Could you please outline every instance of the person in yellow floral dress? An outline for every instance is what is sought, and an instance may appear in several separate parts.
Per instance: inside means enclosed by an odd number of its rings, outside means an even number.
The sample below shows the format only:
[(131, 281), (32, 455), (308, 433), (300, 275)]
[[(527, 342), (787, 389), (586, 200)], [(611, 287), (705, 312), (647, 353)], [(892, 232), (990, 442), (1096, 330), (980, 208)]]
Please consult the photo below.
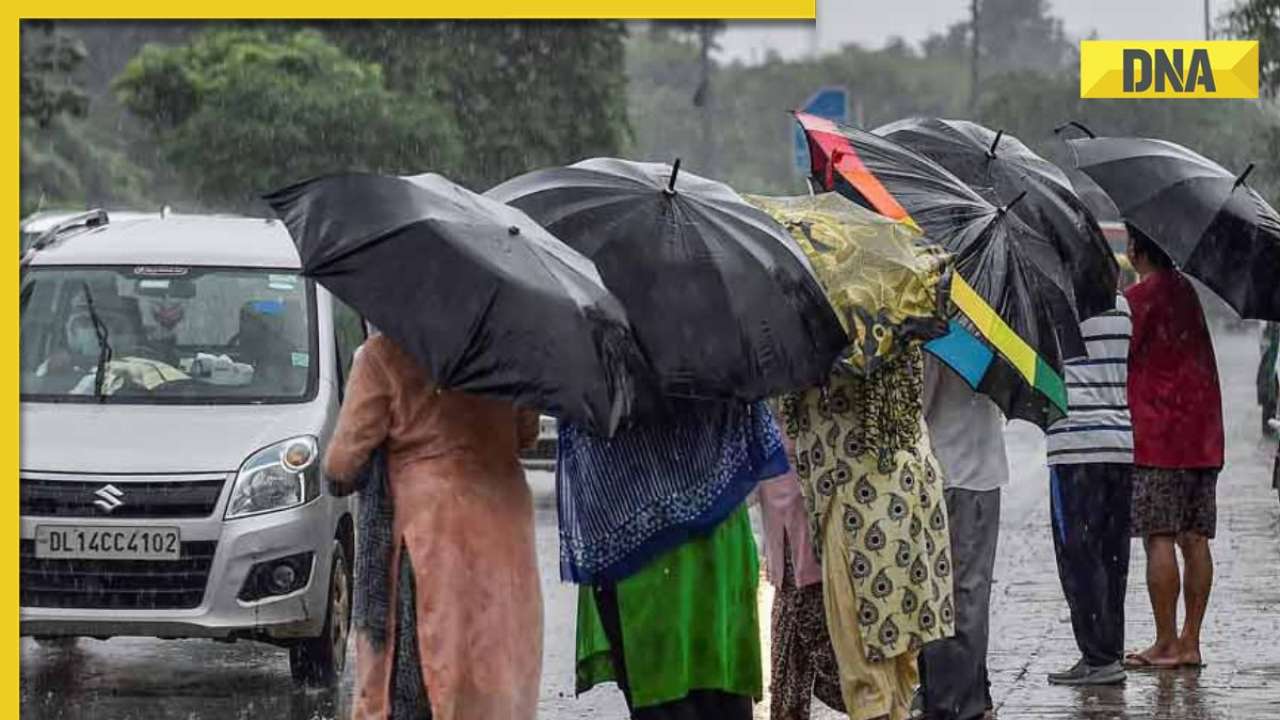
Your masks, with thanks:
[(839, 667), (841, 692), (851, 720), (907, 719), (918, 676), (915, 657), (923, 644), (953, 633), (954, 617), (948, 529), (940, 469), (931, 448), (922, 412), (923, 360), (918, 344), (889, 358), (868, 376), (837, 369), (826, 386), (786, 396), (781, 404), (788, 433), (796, 442), (796, 470), (804, 495), (815, 545), (822, 562), (825, 612)]

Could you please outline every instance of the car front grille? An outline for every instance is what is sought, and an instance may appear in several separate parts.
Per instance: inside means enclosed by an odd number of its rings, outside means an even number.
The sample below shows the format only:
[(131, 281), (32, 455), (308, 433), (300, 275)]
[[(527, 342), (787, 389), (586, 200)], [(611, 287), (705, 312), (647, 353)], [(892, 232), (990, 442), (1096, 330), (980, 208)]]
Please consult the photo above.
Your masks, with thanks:
[[(225, 483), (225, 478), (181, 481), (122, 481), (113, 483), (101, 481), (74, 481), (22, 478), (20, 482), (20, 513), (25, 516), (57, 517), (166, 518), (184, 518), (207, 517), (213, 513)], [(108, 512), (94, 503), (105, 500), (100, 491), (109, 486), (116, 489), (107, 503), (114, 508)]]
[(197, 607), (202, 602), (217, 544), (216, 540), (181, 542), (180, 559), (163, 561), (147, 560), (45, 559), (36, 558), (34, 540), (20, 540), (20, 603), (22, 607), (91, 609), (188, 609)]

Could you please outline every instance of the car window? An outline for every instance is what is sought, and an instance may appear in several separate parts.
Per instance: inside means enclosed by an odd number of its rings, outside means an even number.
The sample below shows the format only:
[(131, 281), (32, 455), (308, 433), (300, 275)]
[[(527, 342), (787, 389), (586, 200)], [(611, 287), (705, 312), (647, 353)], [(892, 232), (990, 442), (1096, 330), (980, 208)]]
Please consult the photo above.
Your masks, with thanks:
[(355, 351), (364, 341), (366, 336), (364, 323), (360, 316), (350, 307), (335, 297), (333, 301), (333, 310), (335, 334), (340, 375), (340, 387), (345, 387), (345, 383), (349, 373)]
[(290, 271), (256, 268), (138, 267), (38, 268), (24, 273), (20, 308), (20, 363), (22, 398), (31, 400), (192, 403), (299, 402), (310, 396), (315, 383), (313, 307), (310, 283)]

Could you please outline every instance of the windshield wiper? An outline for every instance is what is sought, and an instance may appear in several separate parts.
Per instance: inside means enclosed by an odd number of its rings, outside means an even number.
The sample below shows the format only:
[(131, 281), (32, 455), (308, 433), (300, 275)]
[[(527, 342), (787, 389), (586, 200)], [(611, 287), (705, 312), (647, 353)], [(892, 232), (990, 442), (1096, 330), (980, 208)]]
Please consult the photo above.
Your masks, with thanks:
[(105, 402), (106, 396), (103, 388), (107, 363), (111, 360), (113, 354), (109, 342), (109, 330), (96, 311), (87, 281), (83, 287), (86, 300), (88, 313), (93, 324), (99, 347), (94, 383), (94, 397), (100, 402)]

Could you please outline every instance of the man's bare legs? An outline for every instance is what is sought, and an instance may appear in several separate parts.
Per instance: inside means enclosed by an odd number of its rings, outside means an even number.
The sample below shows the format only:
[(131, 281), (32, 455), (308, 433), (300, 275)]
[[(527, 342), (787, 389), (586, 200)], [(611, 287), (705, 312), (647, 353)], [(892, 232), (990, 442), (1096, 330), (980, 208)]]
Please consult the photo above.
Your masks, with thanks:
[(1185, 568), (1183, 581), (1184, 591), (1185, 615), (1183, 628), (1179, 638), (1179, 654), (1180, 664), (1198, 666), (1203, 662), (1200, 650), (1200, 633), (1211, 589), (1213, 576), (1213, 562), (1208, 537), (1194, 533), (1182, 533), (1177, 537), (1177, 542), (1182, 551)]
[(1177, 562), (1174, 535), (1145, 537), (1144, 544), (1147, 557), (1147, 567), (1146, 574), (1148, 591), (1156, 627), (1156, 640), (1152, 646), (1138, 653), (1131, 654), (1125, 661), (1127, 666), (1177, 667), (1181, 662), (1181, 649), (1178, 636), (1176, 611), (1180, 588), (1179, 568)]

